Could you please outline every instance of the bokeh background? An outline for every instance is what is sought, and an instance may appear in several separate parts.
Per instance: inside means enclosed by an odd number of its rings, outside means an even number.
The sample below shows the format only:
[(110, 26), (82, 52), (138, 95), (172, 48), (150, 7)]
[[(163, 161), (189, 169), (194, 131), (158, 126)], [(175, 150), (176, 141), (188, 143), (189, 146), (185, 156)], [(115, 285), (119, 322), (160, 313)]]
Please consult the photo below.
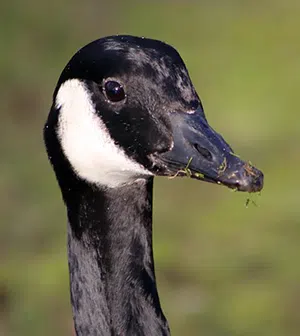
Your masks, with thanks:
[(169, 320), (173, 335), (238, 336), (256, 335), (273, 336), (300, 336), (300, 178), (300, 124), (299, 104), (300, 74), (300, 2), (296, 0), (228, 1), (111, 1), (11, 0), (0, 3), (0, 117), (0, 168), (0, 257), (1, 265), (0, 288), (0, 334), (9, 336), (72, 335), (72, 322), (69, 298), (66, 246), (66, 216), (57, 184), (45, 154), (42, 137), (42, 128), (50, 107), (53, 90), (59, 75), (68, 60), (81, 47), (90, 41), (106, 35), (125, 33), (161, 39), (175, 46), (180, 52), (186, 63), (193, 81), (203, 101), (207, 117), (211, 125), (218, 130), (241, 156), (259, 167), (265, 174), (265, 188), (260, 197), (253, 196), (256, 206), (252, 202), (246, 207), (247, 194), (234, 193), (225, 188), (186, 179), (156, 179), (154, 201), (154, 247), (159, 290), (164, 311)]

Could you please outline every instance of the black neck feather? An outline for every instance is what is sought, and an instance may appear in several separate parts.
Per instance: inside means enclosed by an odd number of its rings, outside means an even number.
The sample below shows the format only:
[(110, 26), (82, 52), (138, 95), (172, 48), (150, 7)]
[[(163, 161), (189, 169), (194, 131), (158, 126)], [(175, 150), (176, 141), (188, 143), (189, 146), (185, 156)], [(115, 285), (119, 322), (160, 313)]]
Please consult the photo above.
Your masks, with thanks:
[(68, 211), (69, 227), (69, 241), (68, 246), (72, 304), (77, 336), (98, 335), (169, 335), (168, 325), (161, 309), (156, 286), (152, 248), (152, 196), (153, 178), (147, 180), (140, 180), (132, 184), (118, 188), (102, 190), (89, 187), (81, 189), (81, 193), (73, 193), (72, 199), (65, 199)]

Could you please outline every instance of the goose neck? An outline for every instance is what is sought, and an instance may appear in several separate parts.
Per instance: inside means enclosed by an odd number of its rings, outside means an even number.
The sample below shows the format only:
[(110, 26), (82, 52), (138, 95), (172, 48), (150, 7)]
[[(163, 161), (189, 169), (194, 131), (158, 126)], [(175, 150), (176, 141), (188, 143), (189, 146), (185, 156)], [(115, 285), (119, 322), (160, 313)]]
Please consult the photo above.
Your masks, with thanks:
[(161, 309), (156, 284), (152, 248), (152, 195), (153, 179), (145, 180), (139, 180), (132, 184), (117, 188), (104, 190), (88, 188), (67, 202), (69, 224), (68, 233), (68, 250), (71, 290), (71, 298), (77, 335), (169, 335), (168, 325)]

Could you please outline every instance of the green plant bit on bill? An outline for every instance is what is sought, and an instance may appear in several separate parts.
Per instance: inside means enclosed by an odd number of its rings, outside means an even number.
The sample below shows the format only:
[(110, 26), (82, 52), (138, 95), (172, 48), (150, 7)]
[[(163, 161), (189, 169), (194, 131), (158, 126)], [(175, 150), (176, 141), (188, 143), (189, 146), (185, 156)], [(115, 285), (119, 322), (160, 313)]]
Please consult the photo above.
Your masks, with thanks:
[(176, 177), (181, 173), (186, 175), (187, 177), (191, 177), (192, 175), (192, 173), (190, 169), (189, 168), (191, 162), (193, 158), (194, 157), (191, 157), (188, 162), (185, 168), (183, 169), (178, 170), (175, 175), (168, 177), (171, 179), (175, 178)]
[(194, 176), (200, 179), (204, 179), (204, 174), (200, 173), (195, 172), (197, 173), (193, 174), (196, 175)]
[(218, 172), (219, 177), (226, 169), (227, 167), (227, 160), (225, 156), (222, 163), (219, 167)]
[(236, 157), (239, 158), (240, 158), (240, 155), (236, 154), (237, 153), (230, 152), (231, 155)]
[[(245, 205), (246, 208), (248, 208), (249, 204), (251, 204), (257, 207), (258, 206), (256, 201), (253, 200), (253, 194), (249, 193), (249, 195), (246, 200)], [(256, 193), (256, 195), (261, 196), (261, 195), (260, 191), (259, 193)]]

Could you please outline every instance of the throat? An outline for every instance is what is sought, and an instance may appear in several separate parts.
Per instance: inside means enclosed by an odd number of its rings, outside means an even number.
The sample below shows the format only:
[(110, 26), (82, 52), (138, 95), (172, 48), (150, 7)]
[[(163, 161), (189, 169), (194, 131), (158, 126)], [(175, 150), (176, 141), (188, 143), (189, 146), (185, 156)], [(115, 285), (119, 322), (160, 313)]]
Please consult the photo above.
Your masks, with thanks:
[(156, 285), (152, 247), (152, 194), (153, 178), (146, 180), (139, 180), (132, 184), (116, 188), (101, 190), (87, 187), (80, 191), (77, 196), (67, 202), (69, 223), (68, 236), (68, 250), (71, 291), (71, 298), (76, 331), (77, 335), (169, 335), (168, 325), (161, 309)]

